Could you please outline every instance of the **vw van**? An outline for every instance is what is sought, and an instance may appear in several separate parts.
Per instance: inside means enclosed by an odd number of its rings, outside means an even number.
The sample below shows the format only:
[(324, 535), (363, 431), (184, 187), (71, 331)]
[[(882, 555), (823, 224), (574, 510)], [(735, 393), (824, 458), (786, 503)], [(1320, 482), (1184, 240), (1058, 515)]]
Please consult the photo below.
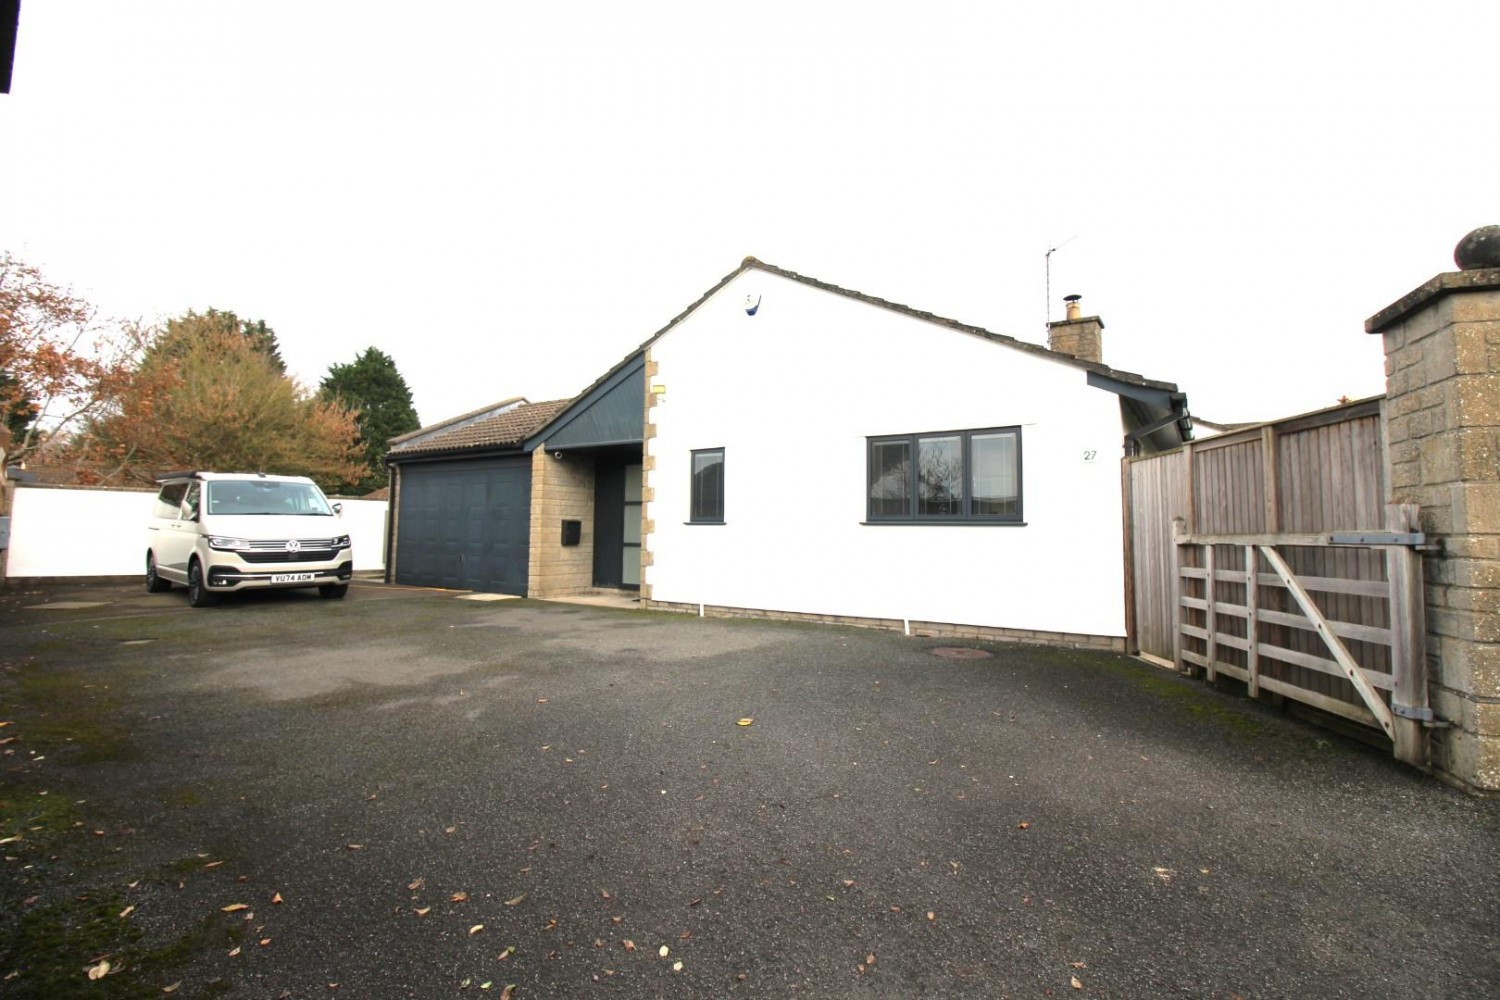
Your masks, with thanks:
[(331, 505), (316, 484), (308, 478), (250, 473), (181, 472), (157, 477), (161, 485), (147, 529), (146, 584), (148, 592), (166, 592), (175, 584), (187, 587), (189, 603), (198, 608), (214, 603), (219, 596), (249, 589), (316, 587), (323, 598), (344, 598), (353, 572), (351, 539), (340, 524), (341, 506)]

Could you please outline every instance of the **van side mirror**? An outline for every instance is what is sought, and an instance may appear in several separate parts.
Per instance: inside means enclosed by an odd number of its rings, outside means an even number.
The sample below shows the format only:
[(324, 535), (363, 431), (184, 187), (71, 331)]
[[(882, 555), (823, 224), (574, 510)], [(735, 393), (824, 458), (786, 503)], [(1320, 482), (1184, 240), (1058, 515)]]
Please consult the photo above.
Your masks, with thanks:
[(336, 502), (331, 505), (333, 511), (336, 516), (341, 516), (342, 510), (342, 504)]

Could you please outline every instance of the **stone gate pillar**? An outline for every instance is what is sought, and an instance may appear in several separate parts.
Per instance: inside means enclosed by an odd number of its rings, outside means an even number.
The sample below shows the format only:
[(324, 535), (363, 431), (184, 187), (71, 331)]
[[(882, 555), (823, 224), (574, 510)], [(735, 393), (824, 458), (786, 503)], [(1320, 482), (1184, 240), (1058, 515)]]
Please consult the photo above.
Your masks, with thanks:
[(1387, 380), (1387, 428), (1391, 501), (1420, 504), (1423, 529), (1443, 550), (1424, 559), (1427, 635), (1431, 704), (1437, 717), (1452, 726), (1432, 730), (1432, 763), (1439, 775), (1474, 792), (1500, 793), (1500, 226), (1489, 226), (1467, 235), (1454, 254), (1460, 270), (1438, 275), (1365, 321), (1366, 331), (1384, 338)]

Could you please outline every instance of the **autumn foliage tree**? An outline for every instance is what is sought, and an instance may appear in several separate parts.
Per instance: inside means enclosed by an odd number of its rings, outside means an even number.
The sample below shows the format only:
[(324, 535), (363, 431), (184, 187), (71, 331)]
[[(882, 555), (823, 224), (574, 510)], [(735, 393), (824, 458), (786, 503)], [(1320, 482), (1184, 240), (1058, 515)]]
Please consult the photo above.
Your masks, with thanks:
[(306, 475), (327, 486), (357, 480), (363, 471), (358, 430), (353, 415), (336, 403), (314, 397), (281, 370), (279, 363), (255, 337), (248, 336), (235, 324), (169, 323), (149, 346), (128, 385), (104, 414), (90, 421), (77, 444), (106, 482), (149, 484), (162, 472), (186, 468)]
[(0, 442), (9, 462), (24, 462), (51, 439), (63, 436), (108, 405), (129, 382), (144, 341), (144, 334), (133, 326), (100, 322), (92, 305), (70, 291), (48, 280), (38, 269), (5, 252), (0, 252)]

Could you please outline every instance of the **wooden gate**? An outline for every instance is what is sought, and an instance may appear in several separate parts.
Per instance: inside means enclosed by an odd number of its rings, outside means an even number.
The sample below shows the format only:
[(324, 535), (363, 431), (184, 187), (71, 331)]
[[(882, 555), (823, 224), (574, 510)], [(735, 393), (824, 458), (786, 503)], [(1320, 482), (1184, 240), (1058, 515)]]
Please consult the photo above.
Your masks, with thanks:
[(1192, 443), (1179, 451), (1126, 462), (1127, 574), (1131, 649), (1183, 670), (1242, 679), (1254, 695), (1266, 692), (1306, 703), (1386, 733), (1402, 760), (1425, 764), (1422, 724), (1432, 717), (1427, 703), (1420, 561), (1414, 549), (1422, 543), (1413, 506), (1386, 506), (1386, 463), (1381, 414), (1382, 399), (1377, 398)]

